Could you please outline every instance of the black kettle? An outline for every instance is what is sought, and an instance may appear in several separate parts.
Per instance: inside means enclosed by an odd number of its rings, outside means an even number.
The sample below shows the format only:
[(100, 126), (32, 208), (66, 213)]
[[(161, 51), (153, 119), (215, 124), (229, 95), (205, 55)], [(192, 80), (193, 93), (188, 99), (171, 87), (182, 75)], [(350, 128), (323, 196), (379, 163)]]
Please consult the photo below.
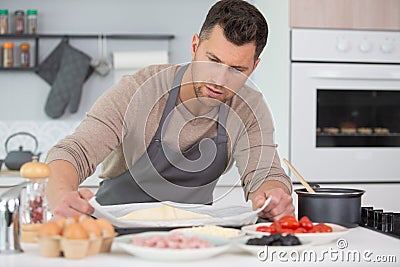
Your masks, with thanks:
[[(32, 157), (36, 155), (39, 159), (41, 153), (36, 154), (37, 152), (38, 147), (38, 143), (37, 138), (33, 135), (27, 132), (17, 132), (8, 137), (5, 143), (5, 150), (7, 154), (5, 160), (4, 158), (4, 163), (6, 167), (10, 170), (19, 170), (24, 163), (32, 161)], [(33, 152), (25, 150), (24, 151), (22, 146), (19, 146), (19, 150), (13, 151), (8, 151), (8, 142), (14, 137), (19, 135), (26, 135), (32, 138), (35, 142), (35, 149)]]

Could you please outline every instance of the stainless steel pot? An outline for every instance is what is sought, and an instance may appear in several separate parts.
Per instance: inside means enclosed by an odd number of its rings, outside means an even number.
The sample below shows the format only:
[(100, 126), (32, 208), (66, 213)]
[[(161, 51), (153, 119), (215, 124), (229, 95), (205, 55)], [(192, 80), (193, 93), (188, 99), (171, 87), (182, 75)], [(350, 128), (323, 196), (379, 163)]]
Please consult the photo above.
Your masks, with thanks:
[(361, 198), (365, 191), (358, 189), (334, 188), (315, 188), (315, 193), (310, 193), (304, 188), (295, 190), (298, 196), (298, 218), (304, 216), (308, 216), (311, 221), (316, 222), (325, 222), (339, 224), (346, 227), (355, 227), (359, 225), (361, 218)]

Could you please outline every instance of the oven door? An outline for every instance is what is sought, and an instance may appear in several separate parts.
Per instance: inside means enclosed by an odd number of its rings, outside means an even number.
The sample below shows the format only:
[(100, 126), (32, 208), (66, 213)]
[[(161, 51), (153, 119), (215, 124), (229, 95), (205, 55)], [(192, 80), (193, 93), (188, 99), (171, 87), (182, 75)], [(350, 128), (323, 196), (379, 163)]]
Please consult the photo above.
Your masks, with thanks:
[(400, 65), (306, 63), (292, 63), (291, 98), (291, 112), (290, 157), (292, 162), (307, 179), (314, 182), (365, 182), (400, 181)]

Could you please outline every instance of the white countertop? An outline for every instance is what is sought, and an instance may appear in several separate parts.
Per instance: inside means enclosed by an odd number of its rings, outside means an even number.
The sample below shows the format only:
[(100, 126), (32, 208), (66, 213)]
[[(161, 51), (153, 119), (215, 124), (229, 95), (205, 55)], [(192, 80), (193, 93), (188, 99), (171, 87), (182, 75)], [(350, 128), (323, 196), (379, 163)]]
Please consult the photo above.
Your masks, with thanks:
[(77, 267), (86, 267), (91, 266), (102, 267), (119, 266), (117, 267), (130, 266), (150, 266), (154, 267), (159, 266), (190, 266), (199, 266), (203, 267), (220, 266), (227, 266), (231, 267), (238, 266), (242, 267), (253, 266), (310, 266), (310, 265), (329, 266), (400, 266), (400, 239), (387, 236), (361, 227), (350, 229), (348, 234), (343, 237), (348, 242), (348, 248), (340, 250), (335, 242), (324, 245), (309, 247), (316, 251), (317, 255), (322, 255), (323, 250), (332, 251), (339, 251), (339, 255), (344, 252), (352, 251), (356, 250), (362, 254), (366, 252), (371, 260), (375, 259), (379, 256), (386, 256), (391, 255), (396, 257), (396, 262), (375, 263), (371, 262), (367, 264), (362, 258), (360, 262), (353, 263), (352, 259), (349, 263), (345, 259), (342, 263), (340, 256), (338, 261), (331, 261), (327, 255), (324, 261), (317, 263), (312, 263), (304, 261), (300, 262), (280, 262), (275, 256), (275, 260), (271, 262), (269, 259), (265, 261), (260, 261), (257, 257), (238, 250), (238, 248), (233, 247), (226, 253), (204, 260), (189, 262), (185, 261), (181, 262), (168, 262), (144, 260), (126, 253), (120, 249), (114, 244), (110, 253), (101, 254), (87, 257), (83, 259), (77, 260), (66, 259), (61, 257), (55, 258), (46, 258), (39, 255), (37, 244), (21, 244), (25, 252), (20, 254), (0, 255), (0, 266), (9, 267), (24, 267), (28, 266), (53, 267), (55, 266), (60, 267), (66, 266)]

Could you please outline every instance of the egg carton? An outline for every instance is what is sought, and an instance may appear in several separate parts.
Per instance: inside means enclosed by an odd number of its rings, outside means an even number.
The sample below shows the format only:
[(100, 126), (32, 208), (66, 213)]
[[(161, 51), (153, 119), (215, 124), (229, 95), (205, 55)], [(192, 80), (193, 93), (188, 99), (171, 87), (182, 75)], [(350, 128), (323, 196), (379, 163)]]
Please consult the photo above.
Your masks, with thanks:
[(40, 254), (45, 257), (56, 257), (63, 256), (69, 259), (79, 259), (83, 258), (87, 256), (95, 255), (101, 253), (106, 253), (110, 252), (112, 243), (114, 239), (115, 235), (110, 237), (96, 238), (92, 238), (81, 240), (68, 239), (61, 236), (57, 236), (43, 237), (38, 240)]

